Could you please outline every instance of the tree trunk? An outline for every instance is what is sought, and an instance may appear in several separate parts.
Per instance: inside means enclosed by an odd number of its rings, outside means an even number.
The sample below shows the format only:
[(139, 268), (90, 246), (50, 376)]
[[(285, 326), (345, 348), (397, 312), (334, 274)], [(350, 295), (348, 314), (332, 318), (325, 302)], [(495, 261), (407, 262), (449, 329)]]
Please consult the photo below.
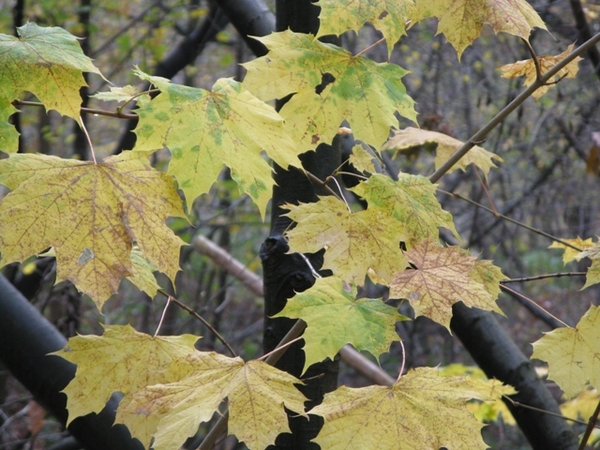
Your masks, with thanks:
[[(9, 371), (32, 393), (36, 400), (65, 425), (67, 417), (66, 396), (60, 391), (74, 378), (76, 366), (58, 356), (48, 356), (49, 353), (62, 349), (66, 344), (66, 339), (8, 282), (4, 276), (0, 275), (0, 359)], [(68, 429), (77, 440), (88, 450), (118, 449), (123, 450), (143, 450), (140, 442), (131, 438), (126, 427), (122, 425), (113, 425), (118, 400), (114, 395), (100, 414), (93, 414), (78, 418), (71, 423)]]

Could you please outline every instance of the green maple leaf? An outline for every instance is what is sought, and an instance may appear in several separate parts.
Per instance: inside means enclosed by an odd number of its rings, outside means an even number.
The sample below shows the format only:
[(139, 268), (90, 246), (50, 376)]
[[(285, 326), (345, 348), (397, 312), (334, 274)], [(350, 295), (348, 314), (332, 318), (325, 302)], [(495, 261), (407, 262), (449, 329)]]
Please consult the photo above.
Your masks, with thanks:
[[(436, 156), (434, 162), (436, 169), (442, 165), (459, 149), (465, 144), (463, 142), (445, 134), (433, 131), (423, 130), (412, 127), (408, 127), (401, 130), (395, 130), (393, 134), (387, 142), (383, 145), (382, 150), (396, 150), (393, 156), (395, 159), (400, 153), (412, 151), (415, 147), (419, 147), (423, 146), (428, 148), (428, 144), (433, 144), (436, 149)], [(469, 164), (473, 164), (481, 169), (486, 177), (489, 173), (490, 169), (496, 167), (493, 161), (501, 161), (503, 159), (479, 146), (475, 146), (448, 171), (451, 172), (459, 169), (466, 171)]]
[(413, 450), (445, 448), (459, 450), (487, 449), (480, 432), (482, 426), (468, 409), (466, 403), (470, 399), (490, 400), (491, 383), (466, 377), (448, 377), (440, 375), (437, 369), (427, 368), (418, 368), (402, 376), (392, 387), (372, 386), (356, 389), (341, 386), (333, 392), (325, 394), (323, 402), (308, 412), (324, 417), (325, 424), (314, 441), (326, 450), (362, 450), (366, 449), (391, 450), (402, 449)]
[(121, 392), (126, 396), (149, 385), (169, 382), (171, 378), (170, 371), (173, 361), (195, 351), (193, 346), (199, 337), (190, 335), (153, 337), (136, 331), (129, 325), (104, 325), (104, 335), (77, 336), (70, 338), (65, 348), (52, 354), (63, 358), (77, 365), (76, 375), (63, 391), (67, 396), (67, 408), (69, 412), (68, 424), (77, 417), (93, 413), (99, 413), (114, 392)]
[(498, 285), (503, 276), (500, 270), (487, 262), (476, 261), (475, 257), (456, 247), (442, 247), (436, 242), (428, 240), (419, 243), (405, 254), (414, 268), (396, 273), (390, 287), (390, 297), (408, 299), (413, 307), (417, 316), (424, 315), (446, 327), (449, 331), (453, 304), (461, 301), (467, 306), (492, 311), (503, 314), (496, 302), (499, 291)]
[(545, 334), (541, 339), (532, 344), (534, 349), (532, 357), (543, 360), (548, 362), (549, 368), (548, 377), (556, 382), (569, 398), (574, 396), (583, 390), (588, 383), (596, 389), (600, 388), (600, 307), (592, 305), (579, 322), (575, 328), (567, 327), (557, 329)]
[(263, 150), (280, 166), (287, 168), (290, 164), (300, 166), (293, 143), (283, 128), (283, 120), (272, 108), (254, 97), (238, 83), (230, 79), (221, 79), (216, 82), (211, 91), (173, 84), (163, 78), (149, 76), (136, 69), (136, 75), (156, 86), (162, 92), (148, 104), (143, 105), (136, 111), (140, 117), (136, 130), (137, 140), (135, 151), (149, 151), (167, 147), (172, 155), (168, 172), (176, 178), (186, 197), (189, 207), (194, 199), (203, 193), (207, 193), (225, 166), (230, 167), (232, 178), (236, 181), (239, 191), (249, 195), (257, 205), (263, 217), (272, 194), (272, 170), (261, 154)]
[(320, 25), (317, 37), (333, 34), (338, 36), (347, 31), (352, 30), (358, 32), (366, 22), (370, 22), (375, 28), (381, 32), (386, 39), (388, 54), (391, 54), (395, 43), (406, 33), (405, 24), (413, 12), (414, 0), (403, 0), (399, 1), (391, 0), (321, 0), (316, 4), (321, 7), (320, 18)]
[(332, 270), (337, 277), (356, 285), (364, 284), (365, 276), (370, 270), (376, 273), (379, 282), (385, 283), (390, 281), (393, 273), (406, 266), (408, 261), (399, 249), (399, 243), (406, 240), (398, 221), (391, 216), (378, 211), (369, 209), (355, 213), (350, 212), (342, 201), (332, 197), (321, 197), (318, 202), (296, 205), (288, 204), (284, 206), (291, 211), (286, 215), (299, 224), (286, 233), (291, 251), (303, 253), (310, 253), (325, 249), (323, 268)]
[(15, 153), (18, 149), (19, 134), (14, 126), (9, 123), (8, 121), (11, 115), (19, 111), (13, 106), (9, 100), (0, 97), (0, 151), (7, 153)]
[(196, 352), (180, 362), (182, 369), (182, 377), (170, 383), (152, 386), (140, 390), (120, 404), (116, 420), (125, 422), (135, 437), (140, 431), (144, 436), (153, 429), (153, 450), (167, 450), (175, 448), (196, 433), (199, 423), (208, 421), (226, 397), (229, 401), (229, 432), (245, 443), (251, 449), (263, 449), (274, 443), (278, 434), (289, 431), (284, 406), (304, 416), (304, 403), (307, 399), (293, 386), (301, 381), (261, 361), (251, 361), (244, 363), (240, 358), (229, 358), (213, 353)]
[(13, 190), (0, 203), (0, 213), (4, 218), (0, 223), (0, 266), (17, 261), (21, 261), (50, 247), (54, 248), (57, 261), (57, 281), (70, 280), (83, 292), (89, 295), (101, 309), (105, 301), (117, 290), (122, 279), (133, 274), (131, 251), (135, 240), (145, 259), (173, 280), (179, 268), (179, 251), (184, 242), (169, 229), (165, 222), (168, 217), (185, 217), (172, 178), (151, 168), (146, 158), (141, 159), (135, 152), (125, 152), (99, 163), (71, 160), (37, 154), (12, 154), (9, 158), (0, 161), (0, 183)]
[[(28, 23), (17, 29), (18, 37), (0, 34), (0, 119), (6, 120), (15, 110), (10, 103), (19, 98), (23, 91), (31, 92), (44, 104), (47, 110), (53, 109), (64, 115), (79, 120), (81, 103), (80, 88), (86, 85), (82, 73), (89, 72), (102, 76), (100, 72), (93, 64), (91, 59), (84, 55), (76, 37), (59, 27), (40, 27), (34, 23)], [(7, 152), (16, 152), (16, 131), (12, 131), (8, 140), (0, 139), (1, 150)], [(4, 123), (1, 128), (6, 129)]]
[(546, 29), (544, 22), (530, 4), (523, 0), (416, 0), (414, 23), (428, 17), (435, 17), (439, 18), (438, 33), (443, 33), (448, 41), (457, 51), (459, 59), (463, 52), (480, 34), (484, 23), (489, 24), (496, 33), (505, 32), (525, 39), (529, 37), (531, 30), (535, 27)]
[(283, 310), (273, 317), (301, 318), (306, 322), (307, 328), (304, 334), (306, 359), (303, 372), (311, 365), (328, 357), (332, 359), (344, 345), (351, 343), (357, 350), (370, 352), (377, 358), (383, 353), (388, 351), (392, 342), (400, 340), (395, 329), (395, 322), (408, 319), (398, 313), (397, 309), (385, 304), (381, 299), (356, 298), (357, 291), (354, 287), (347, 286), (339, 279), (335, 277), (317, 279), (314, 285), (306, 291), (297, 294), (287, 302)]
[(349, 122), (356, 139), (378, 147), (387, 139), (391, 127), (397, 124), (396, 113), (415, 121), (414, 101), (408, 96), (400, 78), (408, 72), (393, 64), (377, 63), (360, 56), (355, 56), (336, 46), (319, 42), (310, 35), (295, 33), (288, 30), (258, 39), (270, 49), (268, 54), (244, 65), (248, 72), (243, 84), (262, 100), (282, 98), (289, 94), (295, 94), (279, 111), (285, 120), (288, 131), (296, 143), (299, 153), (315, 148), (320, 143), (329, 143), (337, 133), (344, 118)]
[(369, 210), (382, 212), (395, 218), (398, 226), (402, 227), (402, 233), (406, 238), (405, 243), (410, 246), (418, 241), (428, 238), (437, 238), (439, 234), (438, 227), (444, 227), (450, 230), (458, 237), (452, 216), (449, 212), (443, 210), (435, 196), (436, 186), (426, 178), (421, 176), (399, 173), (397, 182), (382, 174), (374, 174), (367, 180), (360, 183), (352, 190), (367, 201)]

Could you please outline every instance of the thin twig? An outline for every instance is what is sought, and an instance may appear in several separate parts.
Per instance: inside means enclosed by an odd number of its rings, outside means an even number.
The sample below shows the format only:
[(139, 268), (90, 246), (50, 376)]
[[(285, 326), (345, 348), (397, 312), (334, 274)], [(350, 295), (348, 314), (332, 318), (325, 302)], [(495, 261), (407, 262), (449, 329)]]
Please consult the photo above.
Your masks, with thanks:
[(328, 186), (327, 186), (326, 182), (322, 180), (310, 172), (305, 170), (302, 171), (306, 174), (310, 181), (319, 186), (329, 193), (331, 195), (332, 195), (340, 200), (344, 201), (343, 200), (335, 191)]
[(584, 250), (568, 242), (543, 231), (525, 224), (502, 214), (463, 196), (459, 194), (446, 191), (438, 188), (438, 192), (460, 199), (491, 213), (496, 217), (500, 218), (532, 232), (548, 238), (563, 245), (571, 248), (580, 252)]
[(158, 292), (170, 299), (173, 303), (177, 304), (180, 308), (186, 311), (201, 322), (220, 340), (230, 353), (234, 357), (238, 356), (233, 349), (228, 343), (213, 326), (197, 313), (186, 305), (162, 289), (158, 289)]
[(434, 184), (446, 173), (470, 150), (475, 146), (475, 143), (485, 139), (489, 133), (538, 89), (554, 76), (568, 64), (578, 56), (586, 51), (600, 41), (600, 33), (598, 33), (568, 55), (549, 70), (539, 79), (537, 79), (526, 89), (504, 108), (482, 128), (476, 133), (458, 150), (428, 178)]
[(526, 296), (504, 285), (500, 285), (501, 289), (509, 292), (527, 301), (551, 317), (559, 323), (566, 327), (569, 327), (569, 325), (549, 312), (541, 306)]
[(533, 60), (536, 71), (536, 79), (541, 79), (542, 75), (541, 67), (539, 61), (539, 60), (533, 48), (528, 40), (524, 38), (521, 38), (530, 54), (532, 60)]
[(588, 274), (585, 272), (565, 272), (563, 273), (544, 274), (540, 275), (527, 277), (518, 278), (514, 278), (506, 280), (501, 280), (500, 284), (516, 283), (532, 281), (540, 280), (549, 278), (572, 277), (586, 276)]
[[(118, 110), (116, 111), (110, 111), (92, 108), (85, 108), (81, 108), (81, 112), (90, 114), (106, 116), (124, 119), (138, 119), (138, 115), (130, 113), (124, 113)], [(15, 106), (24, 106), (45, 107), (44, 103), (30, 101), (20, 100), (15, 100), (11, 103)]]
[(587, 423), (580, 420), (567, 417), (561, 414), (556, 413), (528, 405), (515, 401), (511, 398), (507, 396), (503, 396), (502, 398), (510, 402), (513, 406), (525, 408), (545, 414), (560, 418), (569, 421), (580, 424), (587, 425)]
[(578, 450), (584, 450), (585, 447), (593, 430), (596, 426), (597, 421), (600, 414), (600, 402), (599, 402), (594, 412), (591, 417), (590, 417), (585, 431), (580, 443), (580, 446)]

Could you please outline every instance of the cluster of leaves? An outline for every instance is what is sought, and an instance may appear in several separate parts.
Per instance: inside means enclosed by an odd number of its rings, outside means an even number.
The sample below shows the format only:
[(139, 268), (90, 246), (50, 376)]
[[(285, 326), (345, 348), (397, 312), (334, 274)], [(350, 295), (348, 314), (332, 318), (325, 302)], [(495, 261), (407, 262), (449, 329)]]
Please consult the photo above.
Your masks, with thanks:
[[(251, 197), (264, 218), (273, 185), (270, 167), (262, 152), (282, 167), (300, 166), (298, 155), (334, 138), (345, 119), (357, 140), (377, 150), (404, 149), (430, 142), (438, 143), (436, 164), (442, 165), (461, 143), (413, 128), (397, 130), (389, 141), (390, 129), (397, 125), (396, 115), (415, 121), (414, 104), (400, 80), (407, 71), (391, 63), (379, 63), (318, 40), (318, 36), (358, 29), (369, 21), (385, 35), (389, 53), (405, 31), (405, 24), (437, 16), (440, 30), (460, 54), (479, 34), (484, 22), (496, 30), (527, 38), (532, 27), (545, 25), (525, 1), (516, 0), (499, 14), (494, 1), (479, 7), (468, 1), (450, 9), (447, 1), (383, 2), (344, 2), (321, 0), (321, 28), (316, 36), (285, 31), (261, 38), (270, 54), (245, 65), (248, 73), (243, 83), (221, 78), (210, 91), (175, 84), (135, 69), (135, 74), (161, 91), (153, 100), (127, 87), (99, 97), (105, 100), (139, 99), (136, 148), (100, 161), (77, 161), (36, 154), (16, 154), (18, 133), (7, 121), (16, 110), (12, 103), (24, 91), (32, 93), (48, 108), (79, 121), (82, 72), (101, 73), (80, 50), (75, 38), (61, 28), (42, 28), (32, 23), (19, 28), (19, 37), (0, 36), (0, 149), (9, 155), (0, 161), (0, 183), (12, 190), (0, 203), (0, 266), (51, 250), (57, 261), (57, 280), (70, 280), (101, 308), (125, 277), (153, 296), (158, 290), (152, 274), (156, 269), (174, 280), (183, 241), (166, 226), (167, 217), (186, 217), (180, 189), (188, 206), (211, 187), (224, 166), (229, 167), (240, 192)], [(326, 424), (315, 440), (323, 448), (396, 448), (398, 436), (411, 447), (485, 448), (479, 432), (482, 426), (466, 407), (469, 400), (491, 401), (513, 391), (492, 382), (464, 376), (445, 376), (436, 369), (421, 368), (404, 375), (391, 387), (341, 388), (327, 395), (321, 405), (304, 412), (304, 396), (293, 386), (302, 382), (260, 361), (247, 361), (194, 350), (195, 336), (150, 337), (128, 327), (106, 326), (104, 336), (77, 336), (58, 355), (78, 365), (76, 377), (66, 389), (70, 419), (101, 410), (113, 391), (124, 393), (116, 419), (147, 447), (158, 449), (176, 448), (227, 401), (230, 413), (229, 431), (253, 449), (265, 448), (288, 429), (284, 407), (303, 415), (309, 413), (323, 416)], [(357, 288), (369, 280), (389, 286), (391, 298), (409, 301), (415, 311), (449, 328), (454, 302), (501, 313), (496, 303), (503, 274), (489, 261), (481, 261), (464, 249), (439, 244), (439, 227), (446, 228), (458, 237), (451, 215), (442, 209), (435, 196), (436, 186), (423, 176), (400, 174), (397, 181), (378, 173), (362, 146), (356, 146), (351, 163), (365, 176), (353, 190), (369, 206), (354, 212), (341, 198), (330, 196), (311, 204), (287, 205), (289, 217), (298, 224), (286, 234), (292, 251), (302, 253), (325, 249), (324, 267), (334, 273), (290, 300), (279, 317), (302, 318), (307, 324), (305, 335), (306, 366), (335, 355), (347, 342), (379, 358), (397, 338), (395, 322), (407, 319), (380, 299), (357, 299)], [(576, 328), (554, 331), (536, 344), (536, 356), (551, 362), (551, 376), (572, 395), (589, 383), (598, 387), (598, 353), (592, 349), (598, 337), (599, 312), (592, 307)], [(478, 147), (453, 170), (475, 163), (487, 174), (496, 156)], [(172, 156), (166, 174), (152, 168), (149, 156), (166, 147)], [(266, 102), (294, 94), (278, 113)]]

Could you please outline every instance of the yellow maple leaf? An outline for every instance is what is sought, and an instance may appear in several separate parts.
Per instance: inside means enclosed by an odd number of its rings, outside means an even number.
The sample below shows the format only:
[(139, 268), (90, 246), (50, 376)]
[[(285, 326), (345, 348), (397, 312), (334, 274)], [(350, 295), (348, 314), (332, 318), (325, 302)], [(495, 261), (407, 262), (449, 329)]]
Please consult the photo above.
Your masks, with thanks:
[(377, 172), (375, 166), (374, 161), (379, 161), (379, 157), (371, 153), (360, 144), (354, 146), (351, 154), (348, 161), (358, 170), (364, 173), (368, 173), (373, 174)]
[(375, 28), (381, 32), (386, 39), (388, 54), (391, 54), (395, 44), (405, 33), (405, 23), (410, 17), (414, 7), (413, 0), (335, 0), (321, 0), (316, 4), (321, 7), (320, 18), (320, 25), (317, 37), (333, 34), (338, 36), (349, 30), (359, 31), (366, 22), (370, 22)]
[[(47, 110), (53, 109), (78, 121), (80, 115), (81, 99), (80, 88), (86, 85), (82, 72), (90, 72), (103, 76), (83, 52), (76, 37), (59, 27), (40, 27), (34, 23), (28, 23), (17, 28), (18, 37), (0, 34), (0, 120), (5, 121), (16, 109), (9, 103), (19, 98), (23, 91), (31, 92), (44, 104)], [(17, 151), (17, 139), (18, 134), (14, 128), (3, 124), (0, 130), (9, 132), (7, 136), (0, 138), (0, 150), (11, 153)]]
[[(580, 261), (581, 257), (578, 258), (581, 252), (578, 250), (568, 246), (559, 242), (554, 241), (548, 248), (554, 248), (564, 250), (563, 257), (563, 262), (565, 265), (570, 262), (576, 260), (576, 259)], [(574, 239), (562, 239), (562, 240), (575, 246), (583, 250), (592, 247), (594, 244), (591, 238), (585, 239), (578, 237)]]
[(503, 276), (499, 269), (490, 270), (489, 263), (478, 261), (474, 257), (457, 247), (442, 247), (436, 242), (428, 240), (419, 243), (406, 253), (407, 257), (414, 269), (409, 269), (396, 273), (390, 286), (390, 298), (405, 298), (410, 302), (417, 316), (423, 315), (443, 325), (450, 331), (450, 322), (452, 315), (452, 304), (462, 301), (467, 306), (492, 311), (503, 314), (496, 302), (499, 288), (491, 292), (490, 285), (497, 285)]
[[(501, 74), (504, 78), (513, 78), (522, 76), (526, 77), (524, 82), (525, 86), (531, 85), (537, 78), (537, 73), (535, 64), (533, 59), (528, 59), (505, 65), (500, 68)], [(554, 56), (543, 56), (537, 57), (540, 68), (541, 76), (572, 52), (574, 44), (570, 44), (565, 51), (558, 55)], [(557, 80), (561, 78), (575, 78), (579, 68), (578, 64), (583, 58), (576, 57), (555, 75), (554, 79)], [(537, 99), (547, 92), (551, 85), (543, 85), (531, 95)]]
[[(146, 387), (121, 403), (117, 413), (118, 420), (138, 416), (140, 423), (150, 420), (150, 428), (155, 425), (153, 450), (169, 450), (181, 444), (197, 431), (199, 423), (210, 419), (222, 401), (227, 397), (229, 402), (229, 432), (245, 443), (251, 449), (263, 449), (274, 443), (278, 434), (290, 431), (284, 406), (304, 416), (304, 403), (307, 399), (293, 386), (302, 382), (290, 375), (260, 361), (251, 361), (244, 363), (240, 358), (230, 358), (212, 353), (197, 352), (187, 357), (184, 363), (185, 369), (182, 378), (168, 384)], [(139, 429), (125, 421), (135, 437)], [(142, 431), (146, 432), (147, 428), (142, 426)]]
[[(356, 300), (356, 288), (347, 286), (338, 277), (318, 278), (312, 287), (288, 300), (283, 310), (273, 317), (302, 318), (308, 325), (303, 335), (305, 342), (305, 363), (303, 372), (311, 365), (328, 357), (333, 359), (342, 347), (349, 343), (359, 351), (368, 351), (377, 358), (383, 353), (388, 351), (391, 343), (400, 340), (395, 328), (396, 322), (408, 319), (398, 313), (396, 308), (387, 305), (380, 299), (361, 298)], [(332, 316), (337, 319), (332, 321)]]
[(136, 69), (135, 74), (142, 79), (150, 82), (160, 90), (161, 94), (137, 110), (140, 119), (135, 131), (137, 138), (135, 151), (150, 151), (168, 147), (172, 156), (169, 165), (168, 173), (175, 177), (186, 197), (188, 209), (195, 198), (202, 194), (207, 193), (225, 166), (230, 167), (232, 177), (236, 182), (241, 193), (249, 195), (257, 205), (263, 217), (272, 194), (272, 168), (262, 155), (263, 150), (281, 167), (286, 168), (290, 165), (301, 166), (294, 143), (284, 130), (283, 120), (272, 107), (259, 100), (232, 79), (221, 79), (216, 81), (211, 91), (173, 84), (164, 78), (150, 76)]
[[(434, 162), (436, 169), (446, 162), (456, 151), (464, 145), (463, 142), (445, 134), (438, 132), (418, 129), (413, 127), (409, 127), (399, 130), (395, 130), (393, 134), (383, 146), (381, 150), (396, 150), (393, 156), (394, 159), (401, 153), (410, 151), (416, 147), (426, 146), (433, 143), (436, 147), (436, 157)], [(492, 167), (496, 167), (493, 161), (501, 161), (503, 159), (479, 146), (475, 146), (448, 171), (450, 172), (459, 169), (465, 171), (470, 163), (481, 169), (486, 177)]]
[(592, 305), (579, 322), (575, 328), (568, 327), (556, 329), (547, 333), (540, 339), (532, 344), (534, 349), (532, 357), (546, 361), (549, 367), (548, 378), (553, 379), (570, 399), (584, 389), (588, 383), (596, 389), (600, 388), (600, 307)]
[(452, 216), (449, 212), (443, 210), (435, 196), (436, 186), (426, 178), (418, 175), (399, 173), (397, 182), (382, 174), (374, 174), (366, 180), (361, 182), (351, 190), (366, 200), (368, 204), (368, 210), (392, 216), (397, 221), (396, 226), (405, 237), (405, 244), (410, 248), (415, 242), (428, 238), (438, 238), (440, 226), (452, 231), (455, 236), (459, 237), (454, 224)]
[(185, 243), (166, 226), (165, 221), (170, 216), (185, 217), (172, 178), (151, 168), (147, 160), (132, 152), (124, 152), (99, 163), (76, 161), (38, 154), (14, 154), (0, 162), (0, 183), (13, 190), (0, 202), (0, 213), (4, 218), (0, 223), (0, 266), (17, 261), (21, 261), (50, 247), (54, 248), (57, 260), (57, 281), (70, 280), (83, 292), (89, 295), (101, 309), (106, 300), (117, 290), (122, 278), (132, 275), (131, 249), (135, 241), (146, 260), (173, 280), (179, 268), (179, 249)]
[(413, 450), (446, 448), (460, 450), (487, 449), (480, 432), (483, 426), (469, 411), (466, 404), (470, 399), (490, 400), (490, 383), (468, 377), (444, 377), (434, 368), (417, 368), (404, 375), (392, 387), (372, 386), (356, 389), (341, 386), (336, 391), (326, 394), (322, 403), (308, 412), (324, 417), (325, 422), (321, 431), (314, 441), (326, 450), (362, 450), (366, 449), (391, 450), (404, 449)]
[(406, 267), (407, 260), (400, 250), (399, 243), (406, 240), (399, 222), (389, 214), (385, 214), (380, 211), (369, 209), (355, 213), (350, 212), (342, 201), (333, 197), (321, 197), (318, 202), (296, 205), (288, 204), (284, 206), (291, 211), (286, 215), (299, 224), (286, 233), (292, 252), (310, 253), (325, 249), (323, 268), (332, 270), (336, 276), (352, 284), (363, 285), (368, 270), (372, 269), (382, 282), (391, 280), (391, 276), (401, 267)]
[(505, 32), (525, 39), (529, 37), (531, 30), (535, 27), (546, 29), (544, 22), (530, 4), (523, 0), (415, 0), (416, 6), (413, 24), (427, 17), (435, 17), (439, 18), (438, 33), (443, 33), (448, 41), (456, 50), (460, 58), (465, 49), (479, 36), (484, 23), (489, 24), (496, 33)]
[(121, 392), (126, 396), (149, 385), (169, 382), (172, 378), (170, 372), (173, 361), (195, 351), (194, 346), (199, 337), (190, 335), (153, 337), (136, 331), (129, 325), (104, 325), (104, 335), (77, 336), (70, 338), (65, 348), (52, 354), (63, 358), (77, 365), (76, 375), (63, 391), (67, 396), (67, 408), (69, 412), (68, 424), (77, 417), (101, 411), (110, 397), (115, 392)]
[(600, 392), (595, 389), (585, 389), (572, 399), (561, 404), (560, 407), (561, 413), (566, 417), (587, 420), (591, 418), (596, 408), (600, 401)]
[[(263, 100), (277, 99), (293, 93), (292, 98), (281, 108), (280, 113), (285, 120), (288, 132), (297, 144), (298, 153), (313, 149), (320, 143), (330, 143), (344, 120), (348, 121), (357, 140), (379, 147), (387, 138), (391, 127), (397, 124), (396, 112), (410, 120), (417, 121), (413, 103), (400, 79), (408, 72), (393, 64), (377, 63), (361, 56), (354, 56), (342, 48), (315, 40), (312, 35), (296, 33), (288, 30), (258, 39), (270, 49), (268, 54), (244, 65), (248, 72), (244, 81), (245, 87)], [(269, 76), (269, 82), (265, 83), (265, 76)]]

